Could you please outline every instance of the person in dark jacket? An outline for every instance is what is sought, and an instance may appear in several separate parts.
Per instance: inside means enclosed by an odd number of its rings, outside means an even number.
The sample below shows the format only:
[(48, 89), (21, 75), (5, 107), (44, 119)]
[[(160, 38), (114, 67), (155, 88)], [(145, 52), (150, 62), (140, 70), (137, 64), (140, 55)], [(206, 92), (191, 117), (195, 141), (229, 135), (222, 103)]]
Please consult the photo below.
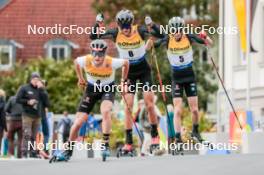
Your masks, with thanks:
[[(4, 132), (5, 131), (7, 131), (6, 123), (5, 114), (4, 108), (5, 106), (5, 93), (1, 88), (0, 91), (0, 150), (3, 150), (1, 148), (2, 140)], [(0, 152), (1, 155), (1, 151)]]
[(44, 90), (42, 87), (38, 87), (38, 84), (41, 79), (40, 80), (40, 75), (36, 72), (35, 72), (31, 74), (30, 81), (29, 83), (22, 86), (20, 88), (17, 94), (17, 99), (16, 101), (21, 104), (22, 104), (23, 109), (22, 118), (23, 136), (22, 143), (22, 156), (23, 158), (27, 158), (29, 153), (31, 158), (32, 157), (38, 157), (37, 152), (38, 151), (31, 148), (29, 142), (33, 145), (35, 140), (36, 140), (36, 136), (41, 123), (41, 117), (39, 112), (40, 110), (40, 102), (44, 95)]
[(44, 140), (45, 152), (48, 153), (47, 147), (46, 146), (49, 140), (49, 128), (47, 118), (48, 107), (50, 106), (48, 94), (47, 90), (45, 88), (47, 84), (45, 80), (42, 80), (38, 82), (38, 88), (44, 88), (42, 98), (40, 100), (39, 105), (40, 105), (39, 107), (41, 119), (41, 123), (42, 131), (44, 138)]
[(17, 157), (20, 158), (21, 158), (21, 152), (22, 134), (22, 111), (23, 113), (22, 105), (16, 102), (16, 96), (11, 96), (13, 97), (10, 97), (5, 106), (5, 111), (7, 115), (6, 117), (7, 123), (7, 128), (8, 132), (7, 135), (9, 147), (8, 149), (8, 153), (10, 156), (14, 156), (14, 148), (15, 134), (17, 134)]

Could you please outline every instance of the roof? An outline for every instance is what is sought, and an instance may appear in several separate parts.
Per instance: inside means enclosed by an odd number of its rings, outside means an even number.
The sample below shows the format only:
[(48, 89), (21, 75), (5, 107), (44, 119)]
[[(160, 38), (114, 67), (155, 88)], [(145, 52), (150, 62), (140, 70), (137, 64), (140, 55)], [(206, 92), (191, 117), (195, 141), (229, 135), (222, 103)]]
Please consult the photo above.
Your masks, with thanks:
[[(62, 26), (76, 25), (82, 27), (92, 27), (94, 23), (95, 19), (95, 13), (92, 9), (91, 5), (93, 0), (25, 0), (10, 0), (8, 5), (1, 9), (0, 10), (0, 24), (1, 28), (0, 33), (0, 39), (13, 40), (23, 45), (25, 49), (18, 49), (17, 57), (24, 59), (28, 58), (41, 57), (45, 57), (45, 51), (44, 46), (49, 40), (58, 39), (68, 40), (72, 43), (78, 44), (81, 47), (74, 49), (73, 56), (80, 55), (88, 52), (88, 44), (87, 44), (89, 36), (85, 34), (80, 35), (75, 33), (71, 35), (60, 34), (54, 35), (50, 34), (46, 35), (40, 35), (28, 34), (28, 25), (45, 26), (54, 26), (55, 24), (59, 24)], [(2, 3), (8, 0), (0, 0)]]

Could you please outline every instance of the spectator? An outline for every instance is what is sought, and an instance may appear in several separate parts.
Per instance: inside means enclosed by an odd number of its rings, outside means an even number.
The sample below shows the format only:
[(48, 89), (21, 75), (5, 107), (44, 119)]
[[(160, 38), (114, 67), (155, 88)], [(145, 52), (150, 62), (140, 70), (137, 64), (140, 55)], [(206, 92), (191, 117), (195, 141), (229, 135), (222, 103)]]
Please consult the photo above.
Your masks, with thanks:
[(15, 140), (14, 142), (15, 136), (16, 133), (17, 135), (17, 157), (20, 158), (21, 158), (21, 152), (22, 134), (22, 114), (23, 110), (21, 104), (17, 103), (16, 100), (16, 96), (11, 96), (13, 97), (10, 97), (5, 106), (5, 111), (7, 114), (6, 118), (7, 120), (7, 128), (8, 132), (7, 135), (9, 147), (8, 150), (8, 154), (13, 157), (14, 155), (14, 150), (15, 144), (14, 146)]
[(1, 88), (0, 90), (0, 155), (1, 153), (2, 140), (4, 133), (4, 131), (8, 131), (7, 130), (5, 115), (5, 110), (4, 112), (5, 108), (4, 110), (5, 106), (5, 93)]
[(22, 123), (23, 133), (22, 146), (21, 151), (22, 149), (22, 155), (23, 159), (28, 157), (28, 152), (30, 157), (38, 157), (37, 152), (37, 150), (31, 150), (33, 149), (28, 150), (29, 142), (33, 145), (36, 138), (36, 135), (40, 126), (41, 120), (41, 118), (39, 114), (40, 109), (39, 108), (40, 101), (43, 97), (44, 90), (40, 86), (38, 89), (38, 84), (40, 80), (40, 75), (36, 72), (35, 72), (31, 74), (30, 81), (29, 83), (22, 86), (20, 88), (17, 94), (17, 102), (21, 104), (22, 104), (23, 111), (22, 116)]
[(60, 121), (58, 125), (57, 130), (59, 130), (62, 126), (62, 131), (63, 143), (67, 142), (69, 137), (70, 131), (70, 129), (73, 123), (71, 119), (69, 118), (68, 113), (67, 111), (64, 111), (63, 116), (64, 116)]
[(48, 111), (48, 107), (50, 106), (49, 101), (48, 93), (45, 88), (47, 85), (46, 81), (44, 80), (38, 82), (38, 88), (43, 88), (43, 95), (39, 102), (39, 114), (41, 117), (41, 124), (42, 132), (44, 137), (43, 141), (45, 146), (45, 152), (48, 153), (47, 145), (49, 141), (49, 129), (48, 124), (47, 117), (46, 115)]
[(91, 131), (94, 136), (95, 132), (97, 125), (97, 120), (95, 118), (93, 113), (90, 113), (87, 120), (88, 130), (88, 135), (89, 135)]

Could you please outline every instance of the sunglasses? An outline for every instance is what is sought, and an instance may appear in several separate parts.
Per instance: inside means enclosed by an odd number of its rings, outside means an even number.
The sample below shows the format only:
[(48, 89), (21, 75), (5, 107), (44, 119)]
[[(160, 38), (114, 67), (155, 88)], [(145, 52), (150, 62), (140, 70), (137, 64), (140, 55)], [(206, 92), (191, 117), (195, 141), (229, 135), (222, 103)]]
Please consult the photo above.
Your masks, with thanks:
[(103, 51), (92, 51), (92, 56), (94, 57), (98, 56), (99, 57), (104, 57), (105, 56), (105, 52)]
[(123, 24), (119, 27), (121, 27), (121, 29), (131, 29), (131, 25), (129, 24)]

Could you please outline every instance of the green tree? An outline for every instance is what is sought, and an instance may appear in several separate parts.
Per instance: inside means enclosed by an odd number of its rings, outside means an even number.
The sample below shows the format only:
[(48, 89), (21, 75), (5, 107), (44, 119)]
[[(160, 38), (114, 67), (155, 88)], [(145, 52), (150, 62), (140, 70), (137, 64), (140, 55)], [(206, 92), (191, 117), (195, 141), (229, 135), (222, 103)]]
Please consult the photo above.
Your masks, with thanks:
[(13, 71), (5, 76), (0, 76), (0, 87), (6, 91), (8, 96), (13, 96), (21, 85), (27, 83), (31, 73), (35, 71), (38, 71), (43, 79), (47, 80), (48, 83), (47, 88), (49, 95), (51, 105), (50, 110), (56, 113), (61, 113), (66, 110), (72, 113), (75, 112), (77, 106), (81, 97), (81, 90), (77, 86), (77, 80), (74, 69), (73, 62), (71, 59), (64, 61), (55, 62), (54, 60), (50, 59), (36, 59), (28, 61), (27, 64), (23, 64), (17, 63), (14, 68)]
[[(118, 0), (108, 0), (102, 1), (94, 0), (92, 5), (96, 12), (102, 12), (107, 15), (106, 22), (108, 23), (113, 21), (117, 12), (122, 9), (130, 9), (134, 14), (136, 18), (136, 21), (142, 23), (146, 15), (150, 15), (153, 20), (161, 24), (167, 24), (168, 20), (173, 16), (178, 16), (183, 15), (183, 11), (190, 14), (191, 7), (195, 7), (198, 18), (199, 21), (206, 22), (212, 24), (216, 24), (218, 19), (218, 13), (217, 8), (213, 8), (218, 5), (218, 2), (211, 0), (128, 0), (124, 1)], [(209, 6), (212, 8), (207, 8)]]

